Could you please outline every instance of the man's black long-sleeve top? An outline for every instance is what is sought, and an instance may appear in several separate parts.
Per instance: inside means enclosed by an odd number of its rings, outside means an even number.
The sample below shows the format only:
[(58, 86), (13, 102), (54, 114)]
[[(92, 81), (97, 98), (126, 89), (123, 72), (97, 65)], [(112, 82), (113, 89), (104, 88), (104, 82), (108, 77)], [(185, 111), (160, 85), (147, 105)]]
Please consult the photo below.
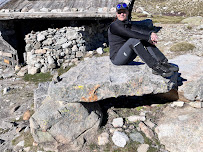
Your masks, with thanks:
[(126, 20), (125, 21), (121, 21), (117, 19), (116, 21), (112, 22), (108, 30), (108, 37), (110, 49), (110, 59), (114, 59), (115, 56), (118, 51), (129, 38), (134, 38), (142, 40), (144, 40), (148, 41), (150, 39), (151, 31), (145, 30), (147, 31), (143, 30), (138, 31), (137, 29), (135, 30), (133, 30), (133, 28), (130, 22)]

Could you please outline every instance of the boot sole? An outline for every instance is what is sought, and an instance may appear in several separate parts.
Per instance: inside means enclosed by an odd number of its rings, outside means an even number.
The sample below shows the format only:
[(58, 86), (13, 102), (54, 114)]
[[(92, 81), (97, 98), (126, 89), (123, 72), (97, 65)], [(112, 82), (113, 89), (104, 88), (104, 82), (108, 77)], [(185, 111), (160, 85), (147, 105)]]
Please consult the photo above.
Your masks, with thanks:
[(165, 78), (170, 77), (174, 74), (174, 71), (170, 71), (172, 72), (166, 73), (161, 74), (161, 76)]
[(165, 78), (166, 78), (171, 76), (175, 73), (172, 71), (168, 73), (164, 73), (160, 74), (158, 73), (154, 70), (152, 70), (152, 73), (156, 75), (160, 75)]
[(172, 71), (177, 72), (179, 71), (179, 67), (174, 65), (170, 63), (168, 63), (168, 66), (165, 66), (165, 64), (161, 64), (166, 67)]

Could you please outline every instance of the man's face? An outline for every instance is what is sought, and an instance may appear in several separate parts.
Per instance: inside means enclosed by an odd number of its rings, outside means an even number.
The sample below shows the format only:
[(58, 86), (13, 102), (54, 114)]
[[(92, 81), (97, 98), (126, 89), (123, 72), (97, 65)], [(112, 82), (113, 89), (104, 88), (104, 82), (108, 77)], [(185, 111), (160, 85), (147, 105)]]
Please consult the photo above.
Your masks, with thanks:
[(122, 21), (127, 20), (129, 12), (127, 11), (129, 10), (122, 9), (120, 10), (116, 13), (116, 15), (118, 19), (118, 20)]

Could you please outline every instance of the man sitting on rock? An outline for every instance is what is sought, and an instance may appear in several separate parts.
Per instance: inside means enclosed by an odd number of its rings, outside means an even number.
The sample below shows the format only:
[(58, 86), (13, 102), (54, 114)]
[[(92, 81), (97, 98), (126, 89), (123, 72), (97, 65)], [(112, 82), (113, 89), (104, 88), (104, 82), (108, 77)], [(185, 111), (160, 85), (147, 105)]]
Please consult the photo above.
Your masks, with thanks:
[(112, 22), (108, 30), (108, 35), (110, 50), (110, 58), (113, 64), (118, 65), (127, 65), (135, 59), (137, 55), (151, 68), (153, 69), (153, 74), (157, 74), (162, 76), (164, 77), (168, 77), (172, 76), (174, 72), (178, 72), (179, 68), (170, 64), (169, 64), (167, 59), (155, 45), (157, 43), (158, 39), (156, 33), (150, 30), (146, 30), (142, 29), (138, 30), (134, 30), (132, 25), (128, 18), (129, 12), (128, 7), (126, 3), (119, 3), (116, 8), (116, 21)]

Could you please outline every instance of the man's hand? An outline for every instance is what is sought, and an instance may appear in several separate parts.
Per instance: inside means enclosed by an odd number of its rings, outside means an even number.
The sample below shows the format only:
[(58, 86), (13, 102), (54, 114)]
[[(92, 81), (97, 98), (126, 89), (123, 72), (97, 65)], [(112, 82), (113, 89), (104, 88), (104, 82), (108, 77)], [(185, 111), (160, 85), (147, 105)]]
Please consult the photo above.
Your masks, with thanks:
[(154, 46), (156, 44), (158, 40), (158, 36), (156, 35), (157, 34), (152, 32), (151, 35), (151, 42)]

